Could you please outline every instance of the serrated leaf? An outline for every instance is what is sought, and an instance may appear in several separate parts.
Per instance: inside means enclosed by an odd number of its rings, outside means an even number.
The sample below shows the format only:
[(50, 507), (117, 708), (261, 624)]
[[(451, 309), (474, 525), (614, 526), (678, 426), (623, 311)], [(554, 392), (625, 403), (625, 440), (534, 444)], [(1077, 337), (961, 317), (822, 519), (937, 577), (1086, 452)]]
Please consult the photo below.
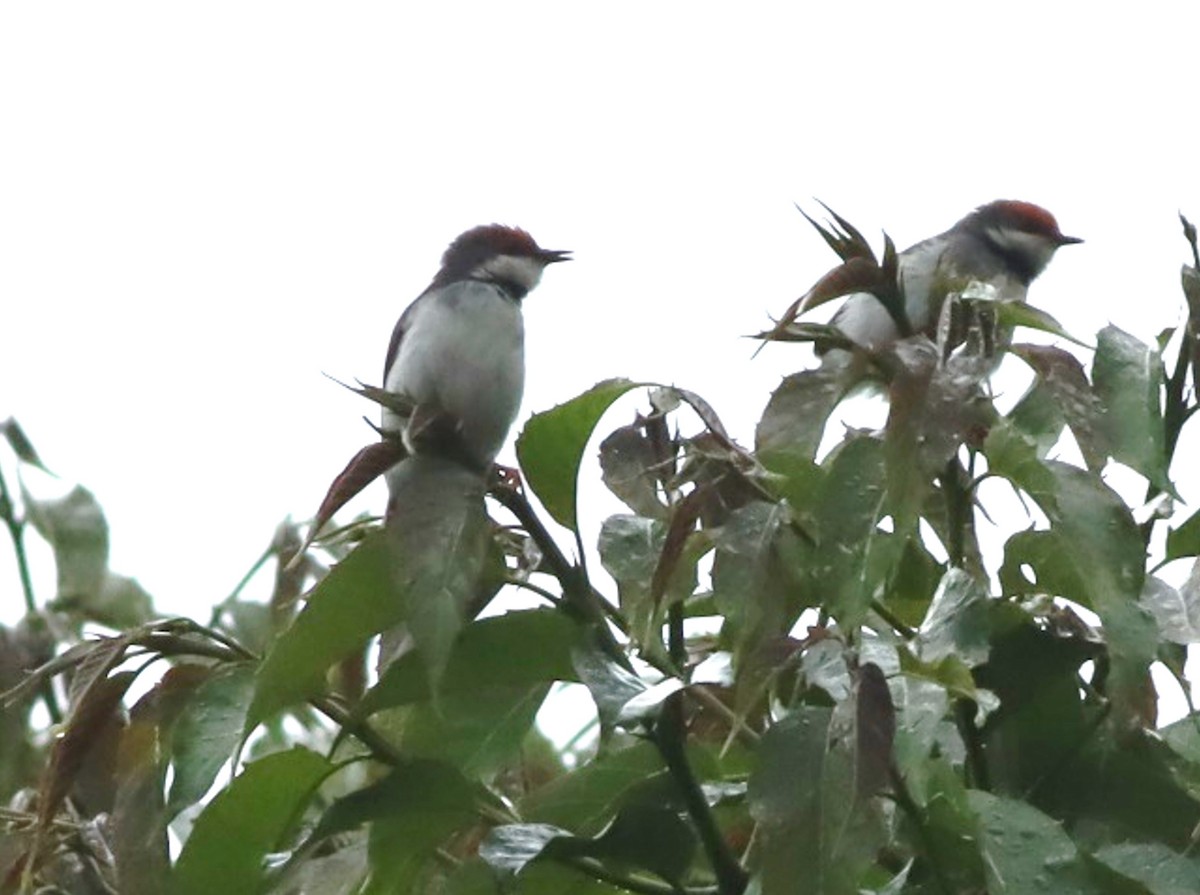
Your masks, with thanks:
[(989, 596), (985, 586), (963, 570), (951, 568), (947, 571), (939, 584), (924, 620), (921, 624), (916, 642), (920, 657), (927, 662), (937, 662), (950, 655), (957, 655), (969, 665), (976, 665), (986, 661), (989, 650)]
[[(1070, 426), (1089, 469), (1101, 470), (1110, 450), (1103, 418), (1104, 408), (1088, 381), (1081, 363), (1071, 354), (1057, 347), (1021, 344), (1012, 346), (1011, 351), (1029, 364), (1039, 376), (1037, 382), (1009, 416), (1020, 429), (1038, 441), (1039, 455), (1044, 457), (1057, 440), (1063, 424)], [(1039, 408), (1039, 403), (1052, 406)]]
[(815, 370), (799, 372), (786, 377), (772, 395), (756, 428), (756, 451), (761, 461), (770, 469), (774, 469), (781, 459), (795, 457), (810, 461), (814, 459), (822, 439), (828, 417), (845, 392), (845, 386), (838, 371), (827, 366)]
[(1113, 458), (1129, 466), (1162, 491), (1177, 496), (1167, 475), (1164, 426), (1161, 407), (1161, 393), (1163, 385), (1162, 362), (1159, 352), (1112, 325), (1100, 331), (1093, 372), (1094, 389), (1106, 409), (1102, 421)]
[(512, 762), (532, 727), (550, 686), (549, 682), (532, 684), (492, 684), (451, 694), (441, 693), (436, 703), (424, 702), (411, 706), (397, 719), (389, 719), (387, 727), (395, 732), (396, 745), (406, 756), (441, 760), (457, 768), (468, 778), (485, 779)]
[(603, 480), (611, 492), (637, 514), (645, 517), (659, 519), (665, 518), (667, 510), (658, 496), (659, 474), (656, 470), (657, 458), (653, 447), (641, 427), (633, 425), (618, 428), (602, 441), (599, 452)]
[(1123, 500), (1097, 477), (1065, 463), (1038, 460), (1031, 444), (1008, 426), (996, 426), (990, 434), (984, 449), (992, 472), (1008, 478), (1034, 500), (1050, 520), (1050, 530), (1038, 538), (1045, 542), (1035, 567), (1040, 587), (1049, 581), (1061, 585), (1069, 582), (1076, 591), (1061, 594), (1087, 605), (1100, 615), (1113, 658), (1116, 699), (1130, 707), (1157, 646), (1153, 621), (1137, 604), (1144, 581), (1144, 549), (1138, 528)]
[(1195, 556), (1200, 555), (1200, 512), (1199, 510), (1177, 527), (1170, 529), (1167, 535), (1165, 560), (1169, 561), (1186, 556)]
[[(465, 628), (456, 643), (439, 690), (441, 695), (450, 697), (492, 686), (509, 687), (578, 680), (572, 661), (572, 651), (583, 644), (583, 634), (579, 624), (558, 610), (541, 609), (510, 612), (503, 615), (478, 620)], [(426, 667), (413, 652), (401, 657), (384, 671), (378, 684), (370, 689), (356, 708), (356, 717), (366, 717), (382, 709), (432, 700), (433, 696)]]
[(278, 849), (285, 834), (291, 830), (317, 787), (334, 768), (325, 759), (313, 752), (298, 747), (287, 751), (272, 754), (249, 765), (246, 770), (212, 800), (198, 818), (176, 864), (169, 889), (170, 895), (209, 895), (215, 891), (225, 895), (255, 895), (260, 891), (265, 872), (264, 859), (268, 853)]
[(870, 437), (855, 437), (841, 444), (825, 462), (826, 473), (817, 496), (814, 511), (819, 543), (813, 554), (811, 566), (805, 570), (813, 589), (826, 609), (844, 626), (853, 628), (864, 619), (878, 582), (871, 579), (881, 570), (865, 560), (872, 542), (879, 540), (876, 529), (884, 508), (886, 481), (882, 443)]
[(783, 568), (780, 556), (780, 539), (788, 536), (789, 513), (784, 505), (756, 501), (734, 511), (714, 536), (715, 554), (712, 571), (714, 599), (732, 630), (738, 653), (754, 649), (764, 638), (782, 633), (787, 612), (790, 581)]
[(984, 859), (989, 892), (1017, 894), (1045, 891), (1063, 895), (1094, 895), (1076, 848), (1059, 823), (1027, 803), (972, 790), (968, 795), (971, 807), (979, 817), (979, 846)]
[(384, 532), (377, 531), (370, 534), (309, 593), (305, 606), (289, 628), (282, 633), (264, 659), (256, 677), (255, 694), (247, 715), (246, 731), (283, 708), (323, 691), (326, 670), (342, 657), (362, 647), (371, 636), (400, 622), (403, 617), (403, 607), (398, 604), (389, 580), (389, 558)]
[(1159, 635), (1163, 640), (1182, 645), (1200, 643), (1200, 594), (1195, 587), (1185, 586), (1177, 590), (1157, 577), (1147, 576), (1139, 603), (1153, 616), (1158, 627)]
[(1092, 853), (1092, 857), (1126, 879), (1137, 881), (1149, 895), (1187, 895), (1200, 891), (1200, 864), (1174, 851), (1161, 843), (1145, 842), (1136, 843), (1130, 842), (1106, 845)]
[(632, 699), (648, 690), (648, 685), (635, 675), (614, 662), (598, 649), (586, 645), (574, 650), (572, 654), (573, 663), (580, 680), (586, 686), (596, 705), (603, 731), (608, 732), (618, 723), (625, 705)]
[(1056, 319), (1045, 311), (1023, 302), (999, 301), (993, 303), (998, 324), (1014, 327), (1025, 327), (1058, 336), (1089, 350), (1091, 346), (1068, 333)]
[(756, 768), (751, 777), (748, 792), (751, 816), (759, 822), (763, 891), (819, 895), (851, 895), (858, 892), (864, 874), (885, 838), (882, 820), (874, 801), (848, 797), (854, 790), (854, 766), (848, 754), (831, 740), (831, 710), (806, 706), (770, 728), (759, 743)]
[(507, 876), (517, 875), (531, 862), (540, 856), (551, 843), (557, 840), (571, 838), (571, 833), (567, 830), (547, 824), (527, 824), (504, 825), (493, 828), (479, 847), (479, 856), (491, 867)]
[(434, 856), (438, 846), (475, 816), (475, 806), (482, 793), (449, 764), (430, 760), (413, 760), (396, 767), (383, 779), (336, 801), (323, 815), (311, 837), (313, 843), (370, 823), (368, 847), (374, 888), (366, 890), (383, 892), (410, 891), (423, 864)]
[(577, 528), (576, 486), (579, 468), (587, 445), (602, 415), (619, 398), (639, 385), (626, 379), (612, 379), (601, 382), (585, 393), (548, 411), (532, 416), (517, 439), (516, 450), (526, 482), (554, 519), (560, 524), (572, 530)]
[(620, 514), (606, 518), (602, 524), (597, 543), (597, 547), (603, 567), (617, 583), (619, 604), (632, 626), (631, 634), (637, 644), (644, 643), (654, 636), (653, 627), (658, 608), (651, 599), (651, 583), (665, 543), (666, 527), (663, 522), (639, 516)]
[(214, 670), (210, 678), (199, 685), (194, 695), (171, 730), (170, 743), (174, 773), (167, 805), (169, 818), (199, 800), (208, 792), (220, 770), (234, 753), (241, 738), (254, 684), (254, 667), (248, 664), (222, 666)]
[(518, 805), (520, 815), (530, 820), (580, 831), (594, 831), (610, 819), (623, 799), (653, 775), (663, 772), (663, 761), (658, 751), (650, 742), (640, 741), (627, 748), (603, 754), (525, 796)]

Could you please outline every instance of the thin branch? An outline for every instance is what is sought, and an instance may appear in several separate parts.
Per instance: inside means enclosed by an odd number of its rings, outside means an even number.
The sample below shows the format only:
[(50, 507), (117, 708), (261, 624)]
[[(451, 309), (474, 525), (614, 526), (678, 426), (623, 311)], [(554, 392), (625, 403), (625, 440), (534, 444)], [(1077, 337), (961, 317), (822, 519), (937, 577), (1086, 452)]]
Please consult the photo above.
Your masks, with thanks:
[(689, 815), (696, 828), (717, 880), (719, 895), (741, 895), (748, 883), (748, 876), (721, 835), (704, 794), (686, 757), (686, 731), (681, 694), (676, 693), (664, 700), (652, 738), (682, 795)]
[(13, 543), (27, 612), (31, 614), (36, 613), (37, 607), (23, 539), (24, 522), (16, 519), (15, 507), (2, 470), (0, 470), (0, 508), (3, 512), (3, 518)]

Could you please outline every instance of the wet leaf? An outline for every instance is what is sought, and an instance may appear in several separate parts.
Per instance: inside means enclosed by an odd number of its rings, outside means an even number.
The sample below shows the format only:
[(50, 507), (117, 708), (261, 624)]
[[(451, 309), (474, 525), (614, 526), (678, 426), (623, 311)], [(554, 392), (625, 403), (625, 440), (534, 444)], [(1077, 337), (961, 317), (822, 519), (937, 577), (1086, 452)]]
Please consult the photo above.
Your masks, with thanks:
[(1113, 458), (1142, 474), (1152, 485), (1174, 495), (1174, 488), (1167, 477), (1164, 426), (1161, 407), (1161, 393), (1163, 385), (1162, 360), (1158, 351), (1145, 345), (1127, 333), (1111, 325), (1100, 331), (1093, 373), (1095, 391), (1106, 410), (1101, 420)]
[(224, 665), (213, 670), (210, 677), (197, 687), (195, 693), (172, 728), (169, 743), (174, 770), (168, 801), (168, 814), (172, 817), (184, 808), (197, 802), (208, 792), (222, 767), (230, 760), (240, 742), (254, 685), (254, 668), (251, 664)]
[(623, 426), (612, 433), (600, 444), (600, 462), (603, 479), (610, 491), (636, 513), (647, 518), (664, 519), (668, 511), (658, 496), (657, 456), (652, 445), (640, 426)]
[(770, 398), (756, 429), (756, 448), (759, 459), (769, 469), (774, 469), (787, 458), (796, 457), (806, 460), (813, 460), (821, 443), (828, 417), (846, 390), (839, 372), (827, 367), (817, 369), (798, 373), (786, 377)]
[(287, 833), (292, 830), (316, 788), (334, 769), (324, 758), (298, 746), (288, 751), (275, 753), (253, 763), (209, 803), (197, 820), (176, 864), (169, 889), (172, 895), (208, 895), (217, 891), (225, 895), (255, 895), (261, 890), (266, 870), (264, 860), (268, 854), (280, 848)]
[(1094, 890), (1089, 884), (1076, 847), (1058, 823), (1029, 804), (979, 791), (968, 793), (971, 807), (979, 817), (979, 843), (987, 876), (989, 892), (1026, 893), (1045, 891), (1063, 895), (1094, 895)]
[(579, 468), (587, 445), (602, 415), (620, 397), (637, 387), (637, 383), (622, 379), (614, 379), (601, 382), (585, 393), (548, 411), (533, 415), (517, 439), (516, 450), (526, 481), (550, 514), (560, 524), (574, 531), (577, 526), (576, 487)]
[(254, 697), (247, 715), (247, 731), (283, 708), (323, 691), (326, 670), (342, 657), (362, 647), (371, 636), (401, 621), (404, 611), (396, 599), (389, 580), (389, 558), (383, 531), (368, 536), (309, 593), (305, 606), (290, 627), (281, 634), (259, 668)]

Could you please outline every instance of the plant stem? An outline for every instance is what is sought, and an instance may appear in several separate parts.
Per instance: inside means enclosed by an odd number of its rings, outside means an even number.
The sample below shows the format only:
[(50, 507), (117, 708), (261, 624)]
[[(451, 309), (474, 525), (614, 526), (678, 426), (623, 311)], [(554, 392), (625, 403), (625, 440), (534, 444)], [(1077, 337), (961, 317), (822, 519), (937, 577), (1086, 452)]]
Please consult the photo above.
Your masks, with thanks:
[(686, 735), (681, 692), (673, 694), (664, 701), (652, 737), (672, 777), (679, 787), (689, 814), (696, 828), (717, 880), (719, 895), (741, 895), (748, 882), (748, 876), (729, 848), (717, 826), (705, 797), (686, 757)]
[(500, 486), (490, 489), (490, 495), (514, 515), (542, 552), (548, 571), (558, 579), (563, 591), (563, 608), (592, 627), (600, 639), (600, 646), (609, 657), (628, 670), (632, 669), (628, 658), (608, 627), (611, 606), (592, 587), (583, 568), (567, 559), (523, 493), (511, 487)]
[(14, 504), (2, 471), (0, 469), (0, 510), (3, 514), (3, 518), (12, 540), (25, 601), (26, 611), (31, 614), (37, 612), (37, 607), (23, 539), (24, 522), (16, 519)]

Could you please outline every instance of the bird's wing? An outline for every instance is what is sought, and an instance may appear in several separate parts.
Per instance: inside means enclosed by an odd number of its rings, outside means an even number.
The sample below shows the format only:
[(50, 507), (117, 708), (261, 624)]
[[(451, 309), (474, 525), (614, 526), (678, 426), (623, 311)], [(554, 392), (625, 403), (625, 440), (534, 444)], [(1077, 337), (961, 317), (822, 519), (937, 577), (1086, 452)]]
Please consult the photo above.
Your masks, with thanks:
[(397, 357), (404, 334), (410, 329), (419, 305), (428, 293), (423, 293), (407, 307), (398, 320), (392, 332), (387, 351), (383, 374), (383, 382), (386, 388), (387, 377)]

